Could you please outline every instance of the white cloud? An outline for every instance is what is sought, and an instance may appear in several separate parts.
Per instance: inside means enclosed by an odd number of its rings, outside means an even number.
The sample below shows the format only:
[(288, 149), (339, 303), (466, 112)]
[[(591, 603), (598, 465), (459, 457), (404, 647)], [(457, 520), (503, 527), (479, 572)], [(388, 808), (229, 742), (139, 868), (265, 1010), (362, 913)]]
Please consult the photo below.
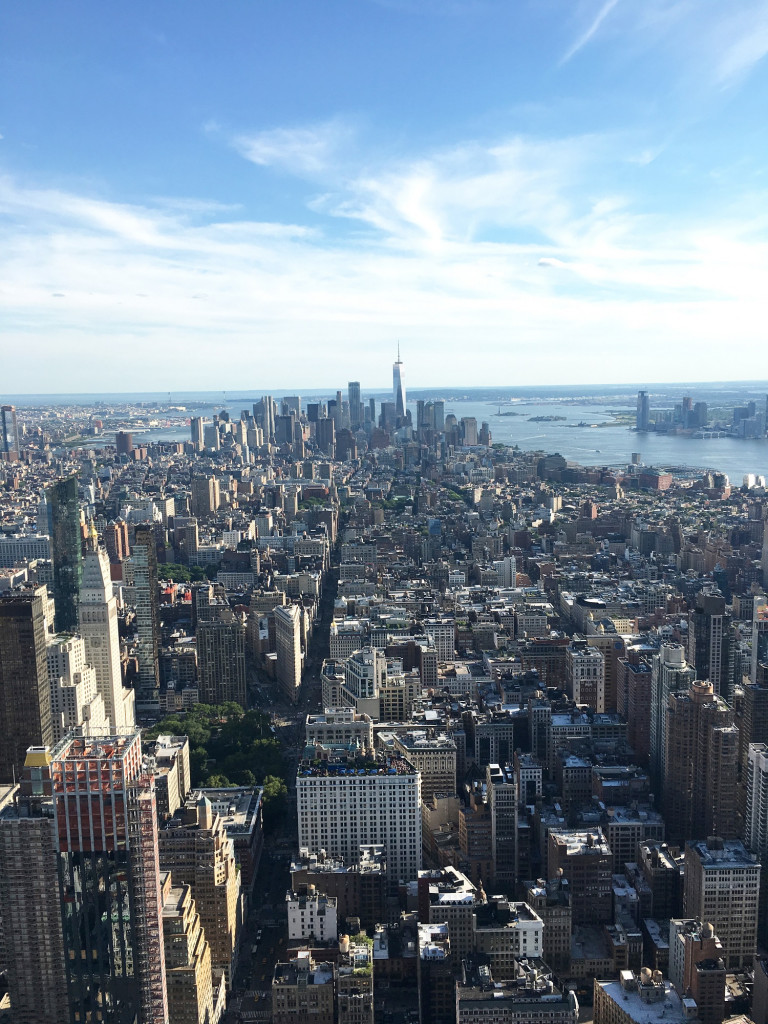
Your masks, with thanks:
[(724, 47), (715, 68), (715, 80), (722, 85), (726, 85), (745, 76), (768, 54), (768, 10), (764, 5), (761, 10), (757, 11), (748, 19), (739, 19), (733, 27), (731, 40)]
[(564, 54), (560, 61), (561, 65), (566, 63), (594, 37), (603, 22), (617, 4), (619, 0), (605, 0), (589, 25), (577, 38)]
[[(399, 336), (410, 345), (409, 380), (449, 384), (460, 371), (464, 382), (613, 379), (616, 342), (664, 368), (665, 376), (683, 373), (699, 347), (732, 337), (736, 319), (742, 348), (761, 343), (768, 250), (753, 210), (766, 207), (762, 196), (742, 196), (729, 210), (700, 208), (694, 223), (679, 212), (656, 214), (613, 187), (616, 176), (638, 146), (631, 138), (592, 136), (544, 140), (519, 136), (485, 144), (470, 142), (406, 161), (383, 162), (345, 180), (336, 175), (336, 191), (311, 200), (315, 209), (329, 215), (325, 232), (299, 224), (252, 222), (240, 211), (192, 200), (126, 204), (55, 189), (29, 189), (6, 177), (0, 184), (0, 207), (7, 217), (0, 257), (0, 358), (17, 391), (114, 388), (109, 361), (90, 358), (96, 348), (123, 347), (124, 388), (141, 388), (149, 377), (160, 387), (209, 387), (223, 380), (227, 366), (242, 381), (327, 385), (336, 380), (338, 360), (354, 358), (357, 374), (373, 383), (389, 358), (382, 348)], [(459, 357), (469, 350), (477, 354), (468, 367)]]
[(297, 127), (280, 127), (259, 132), (239, 134), (234, 137), (233, 144), (244, 157), (258, 165), (280, 168), (298, 176), (316, 176), (323, 173), (336, 161), (352, 133), (352, 128), (338, 118), (314, 125)]

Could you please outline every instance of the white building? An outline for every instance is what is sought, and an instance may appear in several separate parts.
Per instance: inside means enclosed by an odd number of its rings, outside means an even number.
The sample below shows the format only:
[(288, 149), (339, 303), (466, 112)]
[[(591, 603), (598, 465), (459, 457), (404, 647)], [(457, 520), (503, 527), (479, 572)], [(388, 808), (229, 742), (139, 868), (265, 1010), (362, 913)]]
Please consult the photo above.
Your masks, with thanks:
[(513, 588), (517, 587), (516, 560), (514, 556), (506, 556), (505, 558), (493, 562), (493, 566), (496, 571), (499, 578), (499, 582), (502, 587)]
[(277, 673), (278, 684), (288, 698), (295, 703), (298, 699), (299, 690), (301, 685), (302, 660), (301, 639), (301, 610), (295, 605), (275, 606), (274, 613), (276, 633)]
[(286, 895), (289, 939), (312, 939), (319, 942), (336, 941), (338, 934), (337, 907), (337, 898), (316, 892), (314, 886), (309, 885), (306, 893), (297, 893), (290, 890)]
[(366, 645), (367, 623), (358, 619), (345, 619), (341, 621), (332, 620), (330, 628), (330, 658), (336, 660), (343, 660)]
[(439, 662), (453, 662), (455, 650), (455, 620), (451, 617), (441, 619), (425, 619), (424, 624), (424, 632), (431, 637), (436, 648)]
[(414, 880), (421, 865), (422, 845), (421, 814), (421, 783), (419, 773), (404, 759), (393, 756), (380, 760), (375, 768), (357, 769), (346, 763), (324, 763), (321, 767), (300, 768), (297, 778), (298, 847), (325, 851), (329, 856), (351, 862), (357, 857), (361, 845), (382, 844), (385, 850), (388, 872), (391, 882)]
[(569, 646), (566, 652), (566, 680), (569, 694), (577, 704), (587, 704), (599, 713), (605, 712), (605, 661), (601, 651), (590, 646), (576, 643)]
[(111, 583), (109, 559), (106, 550), (91, 544), (85, 554), (79, 601), (79, 624), (85, 647), (86, 662), (94, 669), (98, 691), (101, 696), (110, 725), (109, 733), (115, 734), (133, 730), (135, 722), (133, 689), (123, 687), (121, 670), (117, 604)]
[(86, 735), (106, 735), (110, 733), (109, 723), (102, 698), (98, 691), (95, 670), (86, 663), (85, 643), (81, 637), (69, 634), (58, 634), (52, 639), (47, 648), (48, 675), (50, 687), (53, 738), (56, 743), (72, 729), (81, 728)]

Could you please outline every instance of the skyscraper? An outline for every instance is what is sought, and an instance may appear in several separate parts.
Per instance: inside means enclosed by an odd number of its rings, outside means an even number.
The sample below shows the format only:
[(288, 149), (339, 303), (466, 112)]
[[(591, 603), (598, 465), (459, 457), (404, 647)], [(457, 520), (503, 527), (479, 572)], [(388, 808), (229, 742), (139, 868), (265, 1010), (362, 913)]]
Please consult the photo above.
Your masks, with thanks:
[(681, 644), (667, 643), (661, 645), (659, 652), (653, 656), (651, 678), (650, 737), (650, 765), (654, 786), (659, 787), (662, 783), (666, 773), (666, 726), (670, 693), (687, 689), (695, 679), (695, 672), (685, 661), (685, 650)]
[(134, 587), (138, 641), (137, 649), (139, 686), (139, 699), (143, 702), (157, 702), (159, 690), (159, 619), (156, 548), (154, 528), (150, 525), (136, 526), (134, 547), (132, 558), (134, 566)]
[(213, 619), (199, 622), (196, 633), (200, 699), (203, 703), (216, 704), (233, 701), (246, 708), (245, 625), (227, 605), (226, 613)]
[(711, 681), (715, 693), (730, 699), (732, 678), (730, 650), (731, 642), (731, 616), (727, 609), (724, 597), (718, 593), (700, 593), (696, 596), (696, 606), (689, 616), (688, 647), (688, 663), (693, 666), (697, 679)]
[(393, 365), (393, 393), (395, 408), (395, 414), (398, 419), (404, 419), (406, 414), (406, 395), (403, 366), (400, 356), (399, 343), (398, 345), (398, 356), (396, 361)]
[(0, 935), (5, 936), (2, 953), (11, 999), (13, 1020), (19, 1024), (61, 1024), (69, 1019), (58, 883), (54, 824), (50, 814), (44, 814), (42, 805), (45, 800), (43, 776), (50, 761), (50, 753), (46, 747), (31, 747), (26, 757), (18, 800), (0, 808)]
[(226, 831), (223, 818), (216, 812), (205, 794), (197, 793), (164, 825), (159, 837), (161, 862), (164, 869), (170, 870), (176, 885), (189, 884), (210, 948), (211, 964), (216, 980), (224, 975), (229, 987), (237, 962), (240, 882), (232, 842)]
[(650, 417), (650, 405), (648, 392), (643, 391), (639, 391), (637, 399), (636, 428), (639, 431), (647, 431), (649, 427)]
[(0, 408), (0, 452), (6, 456), (19, 456), (20, 452), (20, 445), (15, 407), (12, 405), (2, 405)]
[(711, 682), (696, 681), (684, 692), (674, 692), (669, 695), (666, 728), (665, 776), (663, 782), (664, 809), (668, 840), (681, 843), (692, 836), (719, 835), (726, 839), (736, 838), (736, 795), (739, 732), (733, 723), (733, 712), (723, 699), (714, 692)]
[(77, 478), (73, 475), (52, 485), (46, 489), (48, 524), (53, 565), (53, 593), (55, 604), (55, 626), (57, 632), (76, 632), (78, 623), (77, 605), (82, 573), (82, 548)]
[(301, 681), (302, 654), (301, 649), (301, 610), (295, 605), (274, 608), (275, 629), (276, 633), (277, 671), (278, 684), (288, 698), (293, 702), (297, 702)]
[(355, 381), (348, 382), (348, 398), (350, 421), (350, 426), (352, 430), (356, 430), (361, 426), (363, 419), (363, 409), (360, 396), (361, 394), (360, 383)]
[(204, 446), (204, 422), (203, 417), (194, 417), (190, 420), (191, 440), (198, 451)]
[(768, 663), (768, 599), (763, 594), (754, 597), (753, 610), (753, 618), (751, 656), (750, 679), (753, 684), (757, 683), (758, 677), (758, 666), (762, 663)]
[(50, 745), (53, 740), (47, 661), (45, 615), (45, 586), (8, 592), (0, 595), (0, 782), (10, 783), (17, 777), (24, 763), (28, 746)]
[(154, 778), (142, 773), (140, 735), (91, 739), (66, 737), (52, 752), (50, 771), (59, 868), (60, 897), (71, 1022), (111, 1020), (118, 1024), (166, 1024), (167, 1018), (161, 888)]
[(112, 589), (109, 558), (105, 549), (100, 547), (92, 534), (87, 543), (80, 594), (79, 613), (80, 632), (85, 643), (86, 661), (95, 671), (98, 691), (102, 698), (110, 724), (110, 731), (117, 734), (134, 727), (134, 691), (122, 685), (117, 605)]

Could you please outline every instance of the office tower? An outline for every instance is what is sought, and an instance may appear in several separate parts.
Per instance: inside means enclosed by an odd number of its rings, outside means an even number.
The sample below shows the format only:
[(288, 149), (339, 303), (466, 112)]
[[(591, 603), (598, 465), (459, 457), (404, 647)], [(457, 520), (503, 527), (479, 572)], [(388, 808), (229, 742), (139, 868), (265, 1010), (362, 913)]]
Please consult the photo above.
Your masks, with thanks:
[(499, 586), (507, 588), (515, 588), (517, 584), (516, 560), (514, 556), (507, 556), (493, 562), (493, 566), (497, 573), (499, 578)]
[(275, 416), (275, 444), (280, 445), (289, 445), (293, 444), (294, 438), (294, 430), (296, 421), (295, 416), (292, 412), (289, 414)]
[(700, 592), (696, 598), (696, 607), (689, 615), (688, 650), (687, 661), (695, 670), (696, 678), (711, 682), (715, 693), (730, 700), (732, 678), (730, 652), (730, 631), (731, 617), (724, 598), (718, 594)]
[(116, 451), (118, 455), (130, 455), (134, 449), (132, 433), (123, 431), (118, 431), (115, 436), (116, 444)]
[(204, 425), (203, 435), (204, 437), (204, 447), (209, 450), (214, 451), (219, 451), (221, 446), (221, 439), (218, 421), (214, 419), (212, 423)]
[(210, 947), (211, 963), (215, 981), (223, 975), (229, 989), (236, 965), (238, 944), (238, 910), (240, 885), (232, 843), (225, 830), (223, 819), (213, 809), (208, 798), (200, 794), (195, 802), (189, 802), (162, 827), (159, 834), (160, 862), (164, 870), (171, 871), (174, 884), (189, 884)]
[(746, 847), (762, 863), (760, 892), (759, 915), (760, 939), (763, 944), (768, 936), (768, 744), (764, 742), (749, 743), (745, 783), (744, 842)]
[(82, 572), (82, 547), (77, 478), (73, 476), (57, 482), (46, 489), (49, 532), (54, 575), (53, 594), (55, 605), (55, 627), (57, 632), (77, 632), (77, 604)]
[(274, 433), (276, 409), (276, 404), (271, 396), (263, 396), (260, 402), (254, 408), (254, 412), (257, 419), (261, 424), (264, 434), (264, 439), (265, 443), (271, 443), (274, 438)]
[(757, 681), (759, 664), (768, 662), (768, 598), (764, 595), (756, 595), (753, 601), (753, 615), (751, 653), (750, 680), (754, 685)]
[(376, 406), (375, 399), (371, 398), (370, 397), (368, 405), (368, 414), (367, 419), (369, 419), (371, 425), (373, 428), (376, 424)]
[(421, 786), (419, 773), (400, 756), (380, 758), (375, 768), (369, 768), (362, 774), (350, 770), (355, 764), (324, 762), (320, 765), (300, 768), (297, 778), (298, 847), (316, 851), (325, 850), (329, 856), (344, 859), (346, 863), (356, 858), (361, 845), (380, 844), (384, 847), (390, 883), (415, 879), (421, 866), (422, 845), (421, 832)]
[(19, 437), (16, 410), (13, 405), (0, 405), (0, 453), (7, 456), (20, 456), (20, 441)]
[(330, 962), (316, 962), (309, 951), (301, 950), (294, 960), (275, 963), (272, 985), (272, 1024), (305, 1024), (310, 1021), (314, 1024), (335, 1024), (335, 1006), (334, 965)]
[(199, 530), (197, 518), (177, 515), (174, 519), (173, 532), (173, 544), (177, 560), (183, 564), (192, 564), (192, 560), (197, 556), (199, 545)]
[(112, 587), (109, 560), (105, 549), (98, 546), (92, 535), (87, 544), (80, 592), (79, 611), (80, 632), (85, 646), (86, 662), (95, 670), (97, 690), (101, 696), (110, 725), (109, 733), (116, 734), (134, 727), (134, 691), (122, 685), (117, 603)]
[(45, 614), (46, 588), (42, 587), (0, 593), (0, 782), (10, 783), (18, 777), (29, 747), (50, 745), (53, 740), (49, 682), (47, 663)]
[(227, 605), (226, 614), (213, 620), (199, 622), (196, 633), (196, 642), (198, 665), (198, 687), (201, 703), (218, 704), (231, 701), (239, 703), (243, 708), (247, 708), (245, 653), (245, 624)]
[(57, 634), (48, 645), (47, 652), (48, 671), (51, 696), (51, 712), (53, 739), (54, 744), (73, 729), (79, 729), (86, 735), (103, 736), (111, 731), (103, 700), (97, 687), (95, 670), (87, 664), (85, 644), (82, 637), (70, 634)]
[(140, 735), (136, 733), (118, 737), (66, 738), (52, 752), (50, 768), (60, 887), (60, 898), (71, 1021), (106, 1020), (129, 1024), (136, 1021), (165, 1024), (167, 1017), (161, 883), (154, 784), (152, 776), (143, 773)]
[(433, 405), (434, 427), (437, 432), (443, 432), (445, 428), (445, 402), (442, 400), (434, 400)]
[(760, 878), (760, 865), (740, 841), (725, 841), (716, 835), (711, 835), (707, 840), (686, 842), (685, 852), (684, 913), (688, 917), (711, 923), (722, 944), (726, 966), (730, 969), (751, 965), (757, 946), (758, 909)]
[(321, 418), (316, 421), (315, 434), (316, 445), (319, 451), (333, 457), (335, 449), (335, 424), (333, 419), (329, 418)]
[[(47, 766), (51, 756), (46, 748), (32, 747), (27, 753), (19, 792), (14, 800), (0, 801), (0, 962), (4, 967), (11, 999), (12, 1019), (19, 1024), (61, 1024), (69, 1018), (68, 1012), (53, 820), (42, 808), (44, 796), (40, 782), (41, 768)], [(32, 790), (32, 775), (36, 777), (34, 797)]]
[(169, 1024), (209, 1024), (214, 1020), (214, 999), (210, 950), (195, 902), (190, 884), (175, 884), (169, 871), (162, 875), (163, 909), (163, 927), (169, 1019)]
[(585, 704), (601, 714), (605, 711), (605, 660), (601, 651), (588, 645), (586, 641), (575, 641), (570, 644), (566, 651), (566, 690), (576, 704)]
[(763, 530), (763, 534), (761, 560), (762, 577), (763, 587), (768, 591), (768, 518), (765, 519)]
[(736, 835), (736, 793), (738, 750), (738, 730), (733, 724), (733, 712), (723, 699), (714, 693), (712, 683), (696, 681), (686, 690), (669, 694), (666, 730), (666, 759), (663, 783), (664, 811), (669, 841), (682, 842), (692, 836), (721, 835), (728, 840)]
[(363, 421), (363, 407), (361, 401), (361, 391), (359, 382), (352, 381), (348, 383), (348, 399), (350, 418), (350, 426), (353, 431), (359, 429)]
[(637, 399), (636, 430), (645, 432), (649, 429), (650, 417), (650, 403), (648, 393), (644, 391), (639, 391)]
[(217, 511), (220, 501), (219, 481), (214, 477), (197, 476), (191, 479), (191, 490), (190, 503), (192, 515), (198, 519), (208, 519)]
[(294, 604), (275, 608), (273, 613), (275, 623), (278, 685), (288, 699), (295, 703), (298, 699), (301, 683), (302, 661), (301, 638), (301, 609)]
[(203, 417), (193, 417), (190, 421), (191, 440), (193, 444), (198, 451), (202, 449), (204, 445), (204, 421)]
[(399, 343), (397, 361), (393, 365), (393, 389), (394, 411), (396, 420), (404, 420), (406, 415), (406, 392), (404, 380), (404, 375), (403, 364), (400, 358)]
[(160, 631), (155, 532), (153, 526), (136, 526), (133, 556), (134, 588), (138, 637), (137, 647), (139, 696), (140, 701), (153, 703), (157, 701), (159, 692), (159, 663), (158, 659)]
[(493, 869), (494, 892), (514, 893), (517, 877), (517, 828), (518, 824), (517, 803), (517, 789), (512, 766), (508, 764), (504, 765), (492, 764), (486, 767), (486, 778), (488, 801), (491, 819), (491, 850)]
[(435, 794), (449, 795), (456, 791), (456, 742), (445, 734), (429, 735), (422, 729), (393, 734), (393, 749), (404, 757), (421, 775), (421, 796), (424, 803), (429, 803)]
[(547, 874), (549, 878), (561, 877), (567, 880), (572, 900), (572, 920), (574, 925), (593, 924), (601, 926), (612, 917), (612, 881), (613, 859), (611, 851), (600, 828), (583, 831), (549, 832)]
[(127, 523), (119, 519), (104, 526), (103, 539), (111, 563), (119, 563), (130, 556)]
[(670, 694), (682, 690), (687, 691), (695, 679), (695, 671), (685, 661), (685, 650), (681, 644), (663, 642), (658, 653), (652, 657), (651, 680), (650, 736), (650, 767), (654, 785), (658, 794), (666, 774), (666, 725)]

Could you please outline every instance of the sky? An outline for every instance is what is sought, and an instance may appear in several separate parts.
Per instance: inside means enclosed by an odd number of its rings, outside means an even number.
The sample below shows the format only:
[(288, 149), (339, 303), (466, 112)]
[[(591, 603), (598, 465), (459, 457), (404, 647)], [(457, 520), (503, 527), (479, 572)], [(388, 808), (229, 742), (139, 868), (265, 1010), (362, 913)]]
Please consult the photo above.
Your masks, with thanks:
[(0, 393), (335, 387), (357, 378), (366, 388), (387, 386), (399, 342), (410, 386), (589, 384), (768, 377), (768, 60), (768, 0), (175, 0), (105, 3), (101, 0), (10, 0), (0, 6)]

